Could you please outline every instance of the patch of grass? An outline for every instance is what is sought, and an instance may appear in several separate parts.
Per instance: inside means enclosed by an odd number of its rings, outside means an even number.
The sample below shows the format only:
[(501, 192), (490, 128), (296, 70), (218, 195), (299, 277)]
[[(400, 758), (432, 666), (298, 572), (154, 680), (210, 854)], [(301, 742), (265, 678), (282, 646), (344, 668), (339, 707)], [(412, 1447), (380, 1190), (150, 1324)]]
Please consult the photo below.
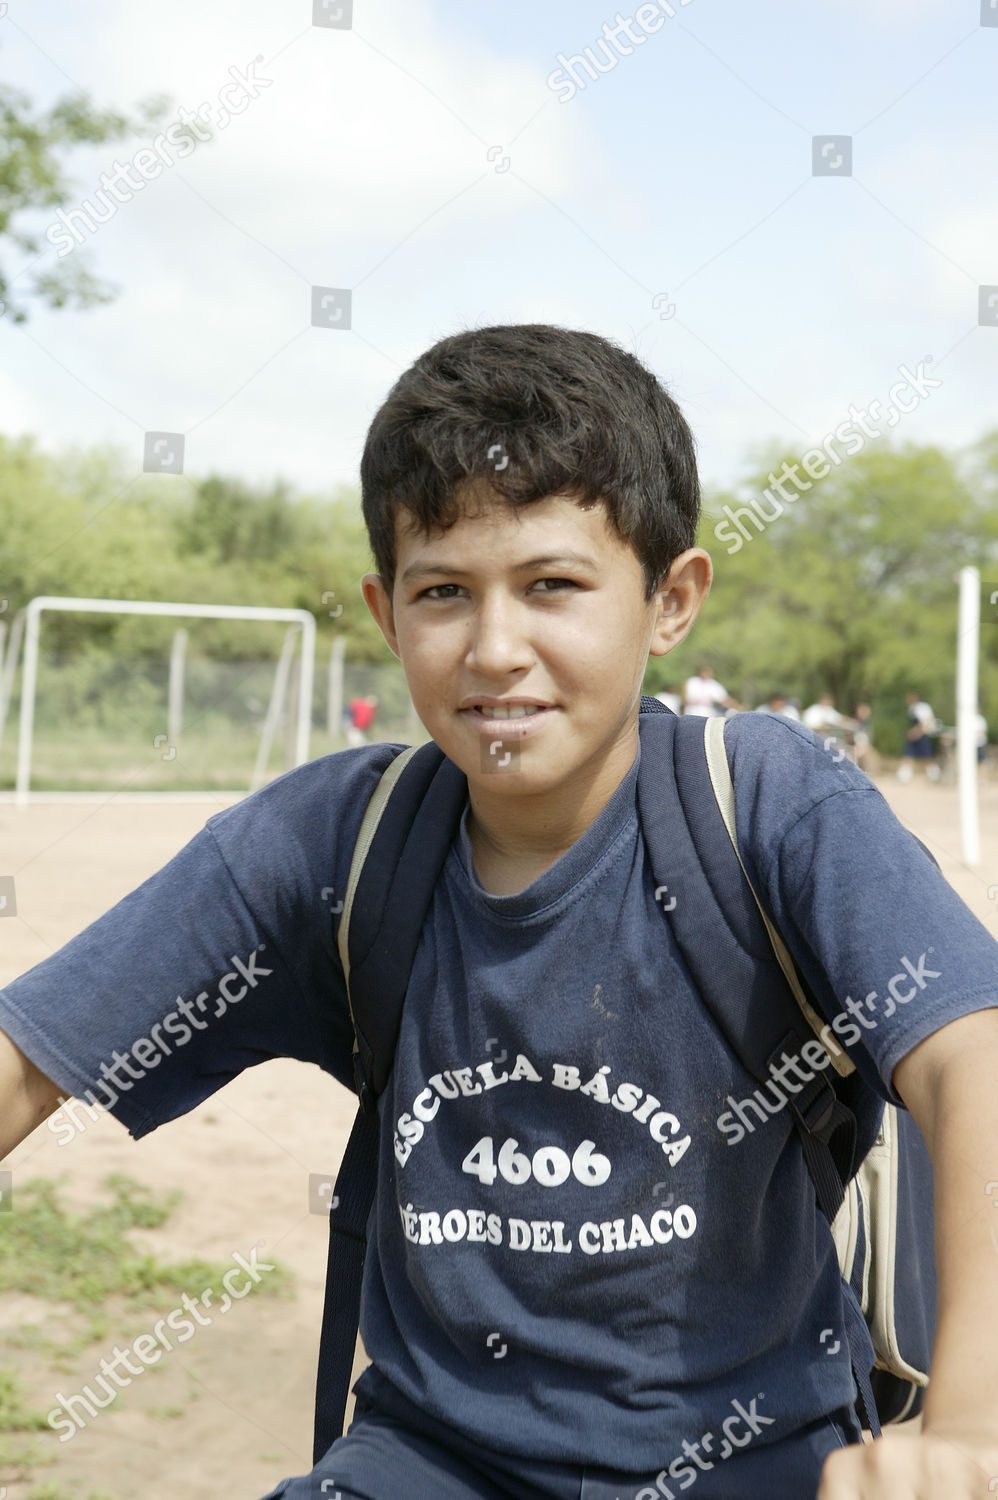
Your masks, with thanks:
[(47, 1336), (43, 1328), (38, 1323), (25, 1323), (14, 1329), (8, 1329), (3, 1336), (3, 1340), (6, 1345), (13, 1349), (44, 1352), (49, 1350), (52, 1346), (52, 1342)]
[(86, 1497), (81, 1497), (78, 1492), (78, 1485), (74, 1487), (77, 1493), (70, 1493), (61, 1482), (54, 1481), (47, 1481), (40, 1485), (33, 1486), (26, 1496), (26, 1500), (114, 1500), (114, 1497), (109, 1495), (105, 1492), (89, 1492)]
[[(0, 1292), (16, 1292), (70, 1305), (90, 1318), (93, 1337), (104, 1337), (107, 1320), (99, 1315), (112, 1298), (118, 1306), (122, 1298), (133, 1309), (163, 1305), (165, 1294), (178, 1298), (185, 1292), (196, 1295), (209, 1287), (220, 1286), (221, 1276), (232, 1266), (228, 1263), (215, 1264), (200, 1258), (169, 1264), (136, 1247), (128, 1237), (132, 1230), (161, 1227), (183, 1195), (175, 1192), (155, 1197), (147, 1187), (121, 1174), (113, 1174), (102, 1181), (111, 1199), (77, 1215), (61, 1203), (58, 1185), (40, 1178), (19, 1186), (16, 1212), (0, 1217)], [(288, 1295), (292, 1278), (280, 1265), (252, 1288), (256, 1294)]]
[(169, 1406), (165, 1407), (148, 1407), (146, 1414), (151, 1418), (163, 1421), (170, 1421), (175, 1420), (185, 1415), (185, 1407), (181, 1406)]
[(33, 1436), (25, 1438), (21, 1434), (48, 1429), (45, 1414), (28, 1410), (20, 1384), (12, 1371), (0, 1367), (0, 1478), (7, 1480), (24, 1480), (30, 1477), (32, 1470), (56, 1461)]
[(0, 1434), (0, 1473), (5, 1479), (30, 1477), (30, 1472), (38, 1467), (51, 1466), (56, 1462), (55, 1455), (47, 1451), (34, 1438), (22, 1439)]
[(111, 1320), (97, 1312), (90, 1312), (87, 1317), (84, 1331), (74, 1335), (69, 1331), (66, 1321), (60, 1321), (58, 1325), (62, 1337), (56, 1338), (37, 1324), (33, 1323), (5, 1330), (0, 1345), (4, 1351), (25, 1351), (48, 1357), (57, 1364), (65, 1367), (67, 1361), (80, 1353), (94, 1341), (106, 1337), (112, 1326)]
[(45, 1414), (29, 1411), (25, 1404), (21, 1386), (14, 1373), (7, 1369), (0, 1369), (0, 1432), (23, 1432), (49, 1430)]
[[(17, 1293), (68, 1306), (74, 1316), (63, 1320), (83, 1329), (63, 1328), (63, 1341), (56, 1344), (36, 1322), (3, 1333), (3, 1348), (44, 1352), (60, 1364), (112, 1330), (119, 1341), (126, 1344), (132, 1335), (121, 1326), (135, 1324), (135, 1312), (154, 1307), (159, 1315), (179, 1305), (182, 1295), (198, 1298), (212, 1288), (211, 1315), (218, 1314), (223, 1275), (235, 1267), (231, 1260), (214, 1264), (199, 1257), (168, 1264), (138, 1247), (129, 1236), (164, 1224), (182, 1196), (177, 1192), (156, 1196), (140, 1183), (118, 1173), (102, 1181), (107, 1199), (77, 1213), (64, 1206), (58, 1184), (43, 1178), (19, 1185), (16, 1211), (0, 1216), (0, 1292)], [(45, 1414), (30, 1410), (20, 1384), (12, 1372), (0, 1366), (0, 1480), (29, 1480), (32, 1470), (55, 1461), (36, 1441), (16, 1435), (49, 1430)], [(104, 1492), (81, 1493), (82, 1480), (36, 1483), (24, 1500), (115, 1500)], [(287, 1268), (269, 1261), (274, 1267), (249, 1289), (258, 1295), (292, 1297), (294, 1280)], [(183, 1404), (160, 1407), (150, 1414), (168, 1421), (185, 1414)]]

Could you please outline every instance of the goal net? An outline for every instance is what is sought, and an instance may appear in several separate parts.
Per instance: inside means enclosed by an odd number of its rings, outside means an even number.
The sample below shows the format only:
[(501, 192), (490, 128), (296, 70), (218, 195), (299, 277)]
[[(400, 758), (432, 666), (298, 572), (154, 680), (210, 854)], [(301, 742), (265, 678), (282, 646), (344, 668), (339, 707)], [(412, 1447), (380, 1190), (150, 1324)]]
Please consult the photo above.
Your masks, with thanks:
[(26, 802), (30, 791), (152, 792), (200, 790), (247, 791), (310, 757), (316, 621), (310, 611), (259, 607), (51, 597), (33, 599), (21, 616), (10, 622), (0, 675), (0, 780)]

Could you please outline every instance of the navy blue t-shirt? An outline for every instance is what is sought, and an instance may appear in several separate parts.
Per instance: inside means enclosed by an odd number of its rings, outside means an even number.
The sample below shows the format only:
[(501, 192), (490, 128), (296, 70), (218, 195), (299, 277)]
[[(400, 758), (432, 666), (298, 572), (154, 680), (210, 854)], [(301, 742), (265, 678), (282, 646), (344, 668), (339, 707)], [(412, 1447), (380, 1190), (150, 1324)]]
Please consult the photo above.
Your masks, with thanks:
[[(652, 1474), (741, 1409), (754, 1413), (753, 1442), (772, 1443), (853, 1401), (839, 1269), (788, 1114), (734, 1109), (759, 1087), (734, 1059), (696, 993), (656, 897), (635, 806), (639, 755), (580, 840), (520, 893), (492, 896), (477, 881), (464, 816), (420, 937), (392, 1076), (382, 1103), (381, 1161), (360, 1327), (375, 1372), (421, 1408), (493, 1450)], [(136, 1138), (193, 1107), (246, 1066), (277, 1055), (313, 1061), (350, 1086), (352, 1037), (334, 930), (364, 805), (400, 746), (383, 744), (336, 753), (299, 768), (218, 815), (165, 867), (67, 945), (0, 993), (0, 1026), (66, 1093), (106, 1100)], [(745, 713), (726, 726), (740, 841), (747, 868), (841, 1043), (885, 1099), (896, 1063), (919, 1041), (955, 1017), (998, 1003), (998, 946), (913, 842), (866, 777), (793, 722)]]

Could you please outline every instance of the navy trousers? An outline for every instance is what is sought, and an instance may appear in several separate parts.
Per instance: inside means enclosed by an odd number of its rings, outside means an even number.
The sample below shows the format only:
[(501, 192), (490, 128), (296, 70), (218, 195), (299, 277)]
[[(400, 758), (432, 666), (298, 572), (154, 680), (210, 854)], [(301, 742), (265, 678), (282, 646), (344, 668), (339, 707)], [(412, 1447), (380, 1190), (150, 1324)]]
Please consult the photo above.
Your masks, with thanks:
[[(335, 1442), (309, 1475), (284, 1480), (263, 1500), (666, 1500), (687, 1491), (696, 1500), (815, 1500), (824, 1461), (832, 1451), (860, 1439), (860, 1428), (852, 1412), (840, 1412), (809, 1426), (783, 1442), (748, 1446), (723, 1463), (697, 1470), (695, 1483), (686, 1478), (683, 1487), (665, 1474), (638, 1474), (519, 1458), (487, 1450), (419, 1411), (385, 1382), (376, 1378), (376, 1396), (358, 1393), (355, 1417), (347, 1434)], [(365, 1383), (371, 1391), (371, 1371)]]

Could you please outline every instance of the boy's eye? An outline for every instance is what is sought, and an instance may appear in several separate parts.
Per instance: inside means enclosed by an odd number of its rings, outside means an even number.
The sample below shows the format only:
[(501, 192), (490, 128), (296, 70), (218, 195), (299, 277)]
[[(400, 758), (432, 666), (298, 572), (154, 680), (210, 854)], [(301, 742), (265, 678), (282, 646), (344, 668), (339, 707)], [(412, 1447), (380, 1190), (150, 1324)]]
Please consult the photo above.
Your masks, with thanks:
[(443, 584), (433, 586), (422, 591), (418, 597), (434, 598), (438, 595), (438, 591), (442, 589), (455, 589), (459, 585), (451, 584)]
[[(451, 583), (446, 583), (432, 586), (422, 591), (418, 597), (425, 597), (433, 599), (443, 599), (456, 597), (453, 595), (440, 594), (439, 590), (458, 589), (462, 586)], [(554, 588), (544, 588), (539, 591), (543, 593), (558, 592), (564, 587), (575, 588), (579, 586), (572, 580), (561, 578), (543, 578), (536, 582), (547, 585), (552, 584), (560, 587)]]

